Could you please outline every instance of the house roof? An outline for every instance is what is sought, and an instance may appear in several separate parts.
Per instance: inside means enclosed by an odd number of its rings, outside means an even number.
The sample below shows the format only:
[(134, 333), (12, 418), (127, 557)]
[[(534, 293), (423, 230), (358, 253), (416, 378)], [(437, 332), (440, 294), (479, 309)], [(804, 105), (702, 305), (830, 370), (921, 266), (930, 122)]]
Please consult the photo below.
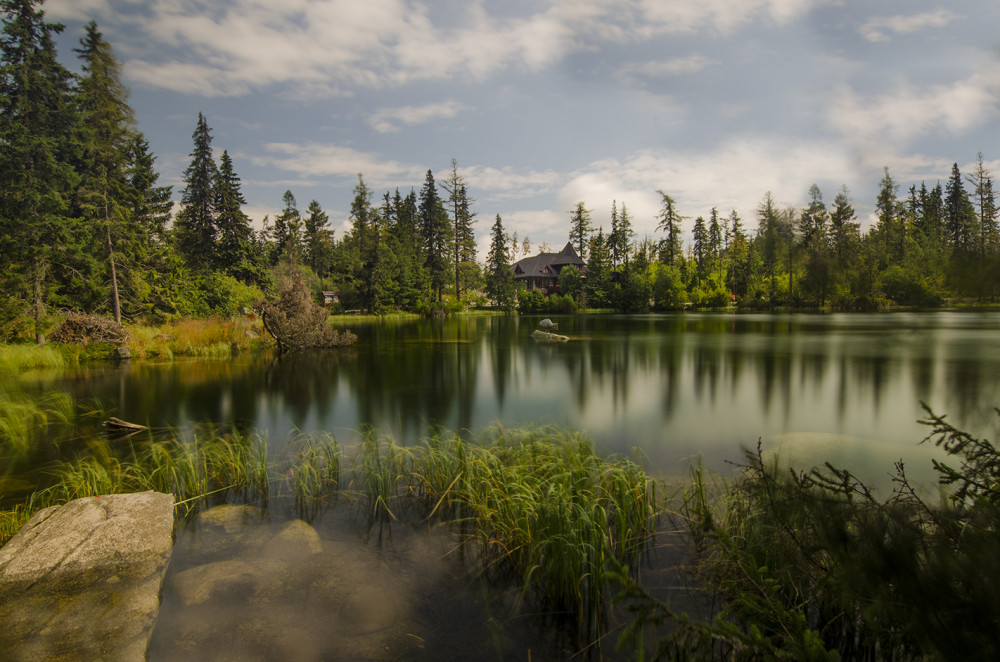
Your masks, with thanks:
[(535, 277), (544, 277), (557, 278), (562, 268), (569, 265), (582, 269), (584, 263), (575, 250), (569, 241), (559, 253), (543, 253), (521, 259), (511, 267), (516, 277), (524, 278)]

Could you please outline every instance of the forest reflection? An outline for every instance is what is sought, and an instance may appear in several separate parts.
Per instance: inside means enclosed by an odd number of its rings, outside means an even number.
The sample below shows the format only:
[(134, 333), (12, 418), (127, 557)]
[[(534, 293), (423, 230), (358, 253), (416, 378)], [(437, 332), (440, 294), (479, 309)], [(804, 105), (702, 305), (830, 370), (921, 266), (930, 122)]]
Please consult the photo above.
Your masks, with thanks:
[(38, 375), (28, 388), (70, 390), (80, 398), (94, 397), (113, 406), (119, 417), (156, 426), (181, 426), (193, 421), (262, 429), (280, 437), (293, 430), (327, 430), (343, 435), (371, 426), (403, 440), (416, 439), (437, 428), (475, 430), (491, 425), (558, 424), (586, 430), (599, 442), (621, 452), (636, 447), (656, 462), (669, 464), (698, 454), (738, 459), (738, 447), (754, 444), (758, 437), (818, 432), (913, 445), (923, 437), (921, 400), (973, 430), (991, 425), (1000, 389), (999, 313), (934, 312), (857, 315), (688, 314), (657, 316), (587, 316), (558, 318), (561, 332), (572, 337), (567, 344), (538, 344), (529, 337), (539, 318), (473, 316), (447, 320), (382, 321), (352, 326), (360, 339), (354, 347), (333, 351), (237, 357), (231, 360), (179, 360), (172, 363), (91, 366), (56, 375)]

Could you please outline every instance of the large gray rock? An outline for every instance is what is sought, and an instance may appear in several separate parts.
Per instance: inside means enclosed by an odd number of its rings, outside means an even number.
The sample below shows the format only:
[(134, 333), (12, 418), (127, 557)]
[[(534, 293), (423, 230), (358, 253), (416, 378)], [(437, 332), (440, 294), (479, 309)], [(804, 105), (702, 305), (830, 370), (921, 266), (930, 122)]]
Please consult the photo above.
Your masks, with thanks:
[(172, 548), (173, 496), (148, 491), (143, 493), (83, 498), (38, 512), (0, 551), (0, 648), (4, 660), (143, 660), (159, 607), (159, 591)]

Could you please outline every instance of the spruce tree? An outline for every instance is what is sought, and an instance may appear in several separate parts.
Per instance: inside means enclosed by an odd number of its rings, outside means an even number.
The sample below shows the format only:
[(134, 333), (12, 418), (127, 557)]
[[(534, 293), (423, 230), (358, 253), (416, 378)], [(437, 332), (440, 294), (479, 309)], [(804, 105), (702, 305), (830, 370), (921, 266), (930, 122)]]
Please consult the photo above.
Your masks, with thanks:
[(216, 218), (216, 200), (213, 189), (217, 174), (211, 146), (211, 131), (203, 114), (199, 112), (197, 125), (192, 137), (194, 144), (190, 162), (184, 173), (185, 188), (182, 194), (182, 207), (175, 220), (174, 228), (178, 248), (189, 264), (198, 269), (209, 270), (214, 264), (217, 237)]
[(307, 214), (304, 220), (304, 244), (306, 261), (316, 274), (322, 276), (326, 275), (329, 269), (330, 257), (330, 252), (333, 242), (333, 231), (329, 227), (329, 216), (322, 208), (319, 202), (313, 199), (307, 208)]
[(998, 249), (998, 215), (1000, 211), (997, 206), (991, 174), (985, 167), (982, 152), (978, 152), (977, 157), (977, 163), (975, 171), (968, 179), (973, 186), (973, 195), (977, 209), (978, 243), (978, 249), (981, 257)]
[(666, 238), (660, 243), (659, 258), (661, 262), (669, 266), (676, 264), (682, 256), (681, 247), (681, 229), (680, 225), (683, 218), (676, 212), (676, 204), (672, 197), (659, 189), (662, 200), (662, 205), (656, 230), (666, 232)]
[(75, 228), (68, 215), (70, 195), (77, 185), (78, 178), (72, 166), (70, 138), (77, 118), (71, 98), (71, 75), (57, 60), (54, 38), (62, 29), (62, 25), (45, 22), (40, 0), (1, 0), (0, 11), (3, 25), (0, 34), (0, 253), (11, 268), (7, 273), (5, 292), (25, 295), (30, 302), (36, 342), (43, 344), (46, 293), (51, 280), (50, 267), (53, 261), (72, 241)]
[(420, 195), (419, 215), (426, 267), (430, 278), (431, 285), (439, 304), (443, 299), (443, 292), (448, 270), (448, 254), (450, 230), (449, 219), (438, 194), (432, 171), (428, 169)]
[(142, 226), (133, 222), (127, 170), (129, 151), (136, 133), (134, 114), (128, 103), (128, 92), (121, 80), (120, 67), (109, 44), (104, 39), (92, 20), (86, 27), (86, 33), (76, 51), (83, 63), (83, 72), (76, 95), (80, 116), (78, 127), (79, 142), (78, 171), (82, 178), (75, 196), (77, 211), (86, 229), (94, 254), (106, 253), (107, 278), (98, 273), (97, 282), (109, 281), (111, 308), (116, 323), (121, 324), (119, 284), (116, 262), (126, 261), (142, 251), (149, 238), (142, 236)]
[(506, 235), (502, 223), (501, 215), (497, 214), (491, 233), (491, 243), (486, 265), (486, 294), (500, 308), (506, 310), (512, 309), (514, 305), (514, 282), (507, 246)]
[(574, 210), (570, 212), (571, 216), (571, 229), (569, 235), (569, 242), (574, 245), (580, 258), (586, 262), (587, 256), (587, 249), (592, 231), (591, 220), (591, 212), (585, 208), (584, 202), (578, 202)]
[(271, 260), (272, 267), (283, 260), (293, 264), (298, 264), (302, 254), (302, 221), (295, 197), (290, 190), (286, 190), (282, 197), (284, 207), (281, 213), (275, 217), (274, 225), (272, 229), (273, 249)]
[(954, 251), (961, 253), (968, 253), (974, 249), (978, 233), (975, 227), (977, 223), (975, 211), (971, 201), (963, 185), (963, 180), (958, 166), (955, 162), (952, 167), (951, 175), (945, 189), (944, 209), (945, 225), (948, 241)]
[(220, 160), (213, 187), (216, 217), (215, 224), (218, 235), (214, 262), (216, 269), (224, 272), (247, 284), (260, 284), (264, 279), (257, 261), (254, 243), (254, 233), (249, 219), (241, 208), (247, 203), (241, 191), (241, 181), (236, 173), (229, 152), (224, 150)]

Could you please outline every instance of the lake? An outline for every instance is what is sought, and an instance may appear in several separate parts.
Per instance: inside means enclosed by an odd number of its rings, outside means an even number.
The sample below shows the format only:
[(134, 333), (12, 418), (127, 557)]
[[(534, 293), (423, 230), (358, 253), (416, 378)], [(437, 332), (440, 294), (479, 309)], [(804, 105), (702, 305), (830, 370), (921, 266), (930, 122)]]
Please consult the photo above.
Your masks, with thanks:
[(557, 425), (588, 431), (602, 450), (631, 454), (636, 448), (654, 475), (679, 474), (700, 457), (710, 468), (722, 470), (761, 438), (763, 446), (802, 463), (831, 460), (880, 477), (902, 456), (915, 471), (928, 467), (932, 449), (917, 444), (926, 434), (921, 401), (967, 430), (987, 435), (996, 431), (994, 407), (1000, 402), (1000, 313), (975, 311), (867, 314), (701, 314), (551, 317), (571, 341), (556, 344), (538, 343), (529, 336), (541, 317), (468, 316), (455, 319), (366, 322), (351, 325), (359, 341), (349, 349), (286, 355), (242, 356), (230, 360), (182, 359), (167, 363), (96, 364), (60, 371), (34, 371), (8, 387), (39, 393), (65, 389), (81, 400), (93, 398), (115, 416), (155, 427), (181, 427), (193, 421), (267, 430), (273, 443), (293, 431), (330, 431), (347, 444), (367, 425), (407, 443), (437, 428), (476, 431), (488, 426)]
[[(448, 320), (361, 321), (349, 327), (359, 336), (355, 346), (333, 351), (165, 362), (99, 363), (62, 370), (38, 370), (0, 380), (0, 388), (35, 395), (64, 391), (105, 411), (80, 423), (95, 430), (107, 414), (156, 428), (182, 429), (193, 423), (267, 431), (274, 454), (297, 432), (330, 431), (348, 447), (366, 426), (409, 444), (439, 429), (476, 432), (490, 426), (556, 425), (587, 431), (601, 452), (637, 455), (650, 473), (663, 478), (684, 474), (693, 461), (726, 473), (756, 444), (803, 469), (829, 460), (882, 487), (895, 461), (904, 458), (909, 476), (932, 485), (930, 458), (941, 453), (918, 442), (927, 434), (922, 401), (963, 429), (995, 438), (1000, 390), (1000, 312), (944, 311), (925, 313), (845, 314), (717, 314), (553, 316), (567, 343), (538, 343), (530, 337), (542, 317), (471, 316)], [(400, 525), (376, 535), (348, 511), (331, 509), (313, 519), (313, 538), (288, 538), (296, 513), (273, 502), (270, 511), (231, 511), (225, 524), (194, 519), (179, 527), (149, 659), (524, 659), (525, 652), (558, 656), (573, 653), (544, 620), (515, 618), (516, 594), (484, 592), (456, 557), (453, 534), (443, 527)], [(661, 595), (676, 595), (675, 553), (659, 543), (656, 560), (644, 576)], [(6, 463), (6, 486), (26, 485), (24, 477), (54, 458), (50, 450)], [(198, 592), (208, 581), (217, 588), (209, 600)]]

